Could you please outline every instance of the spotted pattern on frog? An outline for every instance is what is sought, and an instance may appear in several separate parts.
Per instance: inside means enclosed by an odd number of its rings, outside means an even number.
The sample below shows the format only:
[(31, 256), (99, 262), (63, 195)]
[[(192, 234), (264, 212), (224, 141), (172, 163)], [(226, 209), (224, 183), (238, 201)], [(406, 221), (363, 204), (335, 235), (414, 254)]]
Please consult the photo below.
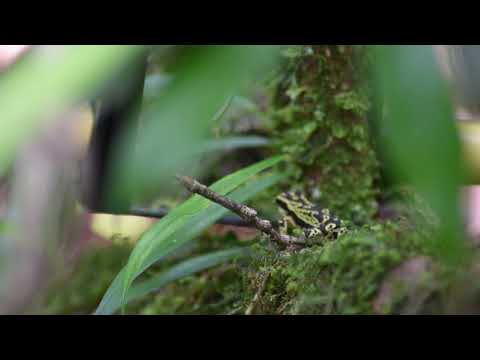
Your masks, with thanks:
[(311, 238), (321, 236), (325, 238), (331, 238), (335, 239), (344, 234), (347, 230), (342, 221), (331, 213), (329, 209), (321, 208), (312, 203), (300, 192), (285, 192), (276, 197), (276, 201), (283, 216), (279, 224), (281, 233), (287, 234), (289, 222), (293, 226), (302, 228), (304, 233), (307, 238)]

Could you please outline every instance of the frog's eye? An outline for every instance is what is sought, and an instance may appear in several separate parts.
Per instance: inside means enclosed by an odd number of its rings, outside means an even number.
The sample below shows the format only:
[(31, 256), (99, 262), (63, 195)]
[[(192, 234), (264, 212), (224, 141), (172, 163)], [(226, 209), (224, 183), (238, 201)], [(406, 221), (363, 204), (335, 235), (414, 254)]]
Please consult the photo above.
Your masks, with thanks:
[(330, 223), (325, 226), (327, 227), (325, 227), (328, 232), (329, 232), (333, 231), (336, 227), (336, 224), (334, 223)]

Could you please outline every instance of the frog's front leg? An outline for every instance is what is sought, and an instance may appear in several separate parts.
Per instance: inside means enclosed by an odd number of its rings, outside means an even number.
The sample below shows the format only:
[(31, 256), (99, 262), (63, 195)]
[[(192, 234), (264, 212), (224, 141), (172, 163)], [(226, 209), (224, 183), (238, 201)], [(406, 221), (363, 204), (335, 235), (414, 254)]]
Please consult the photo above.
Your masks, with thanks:
[(279, 230), (280, 234), (284, 235), (288, 235), (288, 225), (290, 222), (290, 225), (295, 226), (295, 223), (291, 216), (290, 216), (282, 209), (280, 209), (280, 212), (282, 216), (278, 224), (279, 224)]

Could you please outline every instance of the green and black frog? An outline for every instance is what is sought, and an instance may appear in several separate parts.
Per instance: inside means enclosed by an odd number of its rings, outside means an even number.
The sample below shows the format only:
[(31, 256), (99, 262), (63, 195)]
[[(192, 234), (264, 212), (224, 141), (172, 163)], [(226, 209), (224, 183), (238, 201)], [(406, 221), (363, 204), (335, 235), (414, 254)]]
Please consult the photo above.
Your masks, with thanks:
[(283, 234), (288, 234), (288, 224), (298, 228), (302, 229), (304, 234), (307, 239), (317, 238), (334, 240), (347, 232), (347, 228), (342, 220), (332, 214), (329, 209), (319, 207), (308, 200), (303, 193), (296, 191), (285, 192), (277, 196), (276, 200), (283, 218), (279, 221), (279, 231)]

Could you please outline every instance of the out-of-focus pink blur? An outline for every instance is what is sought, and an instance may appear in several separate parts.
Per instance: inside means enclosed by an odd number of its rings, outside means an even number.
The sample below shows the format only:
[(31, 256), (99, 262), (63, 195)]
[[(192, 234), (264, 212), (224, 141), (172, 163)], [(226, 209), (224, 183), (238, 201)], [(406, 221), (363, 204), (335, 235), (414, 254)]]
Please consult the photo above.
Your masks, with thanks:
[[(7, 67), (14, 63), (23, 53), (29, 49), (30, 45), (0, 45), (0, 72), (4, 71)], [(7, 192), (6, 187), (1, 178), (0, 179), (0, 217), (4, 217), (6, 214), (6, 200)]]
[(480, 186), (469, 186), (466, 191), (466, 202), (467, 226), (467, 230), (470, 235), (474, 238), (475, 242), (480, 241)]
[(0, 45), (0, 71), (4, 70), (10, 65), (15, 62), (18, 58), (20, 56), (26, 52), (31, 45)]

